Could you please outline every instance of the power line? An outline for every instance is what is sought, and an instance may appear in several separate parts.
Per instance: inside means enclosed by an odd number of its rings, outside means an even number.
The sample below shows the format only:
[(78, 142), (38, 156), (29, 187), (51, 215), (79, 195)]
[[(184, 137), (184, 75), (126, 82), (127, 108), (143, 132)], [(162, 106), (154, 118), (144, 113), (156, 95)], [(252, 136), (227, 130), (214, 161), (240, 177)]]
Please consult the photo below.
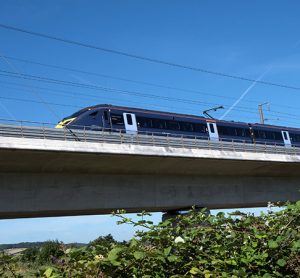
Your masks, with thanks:
[(204, 102), (200, 101), (190, 100), (179, 98), (163, 96), (161, 96), (153, 94), (144, 93), (133, 91), (118, 89), (100, 86), (93, 85), (89, 85), (82, 83), (68, 81), (50, 78), (34, 75), (25, 74), (17, 75), (15, 73), (8, 71), (0, 70), (0, 75), (2, 76), (6, 76), (10, 77), (17, 78), (32, 80), (42, 82), (50, 83), (60, 85), (65, 85), (75, 87), (90, 89), (97, 90), (101, 90), (105, 91), (118, 93), (122, 94), (138, 96), (142, 96), (155, 99), (160, 99), (174, 101), (191, 104), (191, 103), (198, 104), (214, 105), (217, 103)]
[[(93, 85), (89, 85), (81, 83), (73, 82), (62, 80), (54, 79), (31, 75), (27, 75), (23, 74), (22, 76), (17, 76), (10, 72), (6, 71), (0, 70), (0, 72), (4, 72), (9, 74), (4, 74), (0, 73), (0, 76), (6, 76), (15, 78), (19, 78), (32, 80), (41, 82), (52, 83), (56, 84), (82, 88), (96, 90), (100, 90), (108, 92), (112, 92), (121, 94), (138, 96), (141, 97), (153, 99), (160, 99), (168, 101), (183, 103), (195, 105), (216, 105), (217, 103), (206, 102), (202, 102), (194, 100), (188, 100), (180, 98), (161, 96), (153, 94), (150, 94), (132, 91), (117, 89), (112, 88)], [(240, 111), (242, 110), (235, 109), (235, 111)], [(252, 110), (248, 108), (247, 108), (245, 109)]]
[[(12, 64), (7, 60), (7, 58), (0, 53), (0, 56), (14, 72), (18, 75), (22, 75), (22, 73)], [(46, 103), (43, 104), (47, 107), (47, 108), (55, 117), (59, 118), (59, 117), (53, 109)], [(31, 91), (39, 98), (41, 102), (44, 102), (43, 98), (36, 92), (35, 91)]]
[[(161, 96), (152, 94), (149, 94), (132, 91), (123, 90), (105, 87), (74, 82), (49, 78), (39, 76), (23, 74), (17, 75), (14, 73), (7, 71), (0, 70), (0, 72), (4, 72), (9, 74), (4, 74), (0, 73), (0, 75), (9, 77), (27, 79), (42, 82), (51, 83), (81, 88), (96, 90), (102, 90), (102, 91), (118, 93), (128, 95), (132, 95), (136, 96), (149, 98), (154, 99), (161, 99), (174, 102), (185, 103), (195, 105), (216, 105), (216, 103), (205, 102), (201, 102), (193, 100), (189, 100), (178, 98)], [(274, 116), (280, 115), (284, 114), (293, 117), (282, 117), (289, 119), (299, 119), (297, 115), (292, 114), (273, 111), (273, 114), (269, 112), (269, 115)], [(238, 106), (240, 107), (233, 110), (241, 112), (248, 112), (252, 114), (257, 114), (256, 109), (251, 109), (246, 107)], [(27, 87), (31, 87), (39, 89), (65, 92), (67, 91), (49, 89), (33, 86), (26, 85)], [(93, 95), (82, 94), (80, 95), (89, 96), (93, 98), (97, 98), (99, 96)], [(16, 84), (19, 86), (23, 86), (25, 85)], [(293, 118), (294, 115), (297, 118)], [(6, 83), (11, 83), (10, 81)], [(71, 93), (74, 95), (74, 92)], [(199, 112), (199, 110), (196, 111)], [(76, 94), (81, 94), (77, 93)]]
[(83, 108), (80, 106), (71, 105), (58, 103), (49, 102), (39, 101), (24, 99), (18, 98), (6, 97), (0, 96), (0, 99), (10, 100), (26, 102), (42, 104), (47, 103), (45, 104), (60, 106), (66, 107), (70, 107)]
[[(70, 97), (74, 97), (75, 95), (80, 95), (84, 97), (79, 97), (77, 96), (77, 98), (85, 100), (92, 100), (90, 99), (96, 100), (94, 99), (99, 100), (99, 96), (97, 95), (86, 94), (80, 93), (75, 92), (77, 93), (67, 91), (41, 87), (25, 85), (17, 84), (18, 85), (24, 87), (29, 87), (43, 90), (52, 91), (54, 92), (50, 92), (50, 94), (60, 96)], [(140, 106), (141, 104), (145, 104), (151, 107), (160, 108), (170, 108), (170, 106), (164, 105), (158, 105), (146, 103), (143, 103), (136, 101), (129, 100), (128, 102), (126, 99), (125, 103), (134, 104)], [(109, 96), (105, 96), (105, 99), (107, 99), (115, 101), (119, 101), (121, 99)], [(20, 91), (20, 89), (7, 86), (0, 86), (3, 88), (11, 89)], [(190, 111), (194, 111), (194, 113), (198, 113), (202, 110), (200, 109), (190, 109)], [(11, 82), (1, 82), (0, 80), (0, 83), (13, 83)], [(62, 92), (60, 93), (54, 93), (56, 92)], [(124, 103), (124, 101), (121, 102)]]
[[(58, 37), (42, 33), (32, 31), (16, 27), (3, 24), (0, 24), (0, 27), (9, 30), (20, 32), (34, 36), (40, 37), (57, 41), (65, 43), (79, 46), (91, 49), (93, 49), (109, 53), (128, 57), (158, 64), (161, 64), (173, 67), (209, 74), (229, 78), (244, 81), (253, 82), (256, 80), (246, 77), (229, 74), (191, 66), (176, 63), (162, 60), (138, 55), (125, 52), (117, 50), (106, 48), (86, 43)], [(282, 88), (296, 90), (300, 90), (300, 87), (293, 86), (289, 85), (259, 80), (257, 83), (270, 86), (274, 86)]]
[(25, 63), (37, 65), (45, 67), (57, 69), (67, 71), (81, 73), (89, 75), (107, 78), (121, 81), (130, 82), (138, 84), (150, 86), (167, 89), (170, 90), (174, 90), (192, 93), (194, 93), (213, 96), (222, 98), (231, 99), (235, 99), (232, 97), (224, 96), (205, 92), (196, 90), (193, 90), (181, 88), (170, 86), (148, 82), (141, 81), (130, 79), (99, 73), (92, 72), (90, 71), (86, 71), (68, 67), (50, 64), (43, 63), (30, 60), (13, 57), (9, 56), (4, 56), (8, 59), (9, 59)]
[[(121, 94), (130, 95), (154, 99), (160, 99), (175, 102), (197, 105), (218, 105), (217, 103), (205, 102), (198, 101), (194, 100), (189, 100), (180, 98), (161, 96), (153, 94), (144, 93), (119, 89), (112, 88), (100, 86), (83, 84), (83, 83), (74, 82), (63, 80), (56, 79), (33, 75), (23, 74), (16, 75), (15, 73), (7, 71), (0, 70), (0, 76), (6, 76), (15, 78), (19, 78), (49, 83), (59, 85), (63, 85), (81, 88), (96, 90), (100, 90), (108, 92), (112, 92)], [(274, 111), (274, 113), (280, 115), (284, 114), (298, 117), (297, 115), (286, 113), (278, 112)], [(255, 110), (249, 108), (240, 106), (240, 108), (248, 110)], [(233, 109), (236, 111), (244, 111), (241, 109)], [(1, 72), (7, 73), (3, 75)]]
[[(150, 86), (167, 89), (169, 90), (173, 90), (191, 93), (195, 94), (206, 95), (212, 96), (220, 98), (229, 99), (235, 100), (237, 98), (215, 94), (204, 92), (202, 91), (179, 88), (171, 86), (167, 86), (159, 84), (148, 82), (140, 81), (129, 79), (113, 76), (105, 74), (98, 73), (71, 68), (57, 65), (42, 63), (30, 60), (24, 59), (8, 56), (2, 56), (8, 59), (9, 59), (25, 63), (37, 65), (66, 71), (81, 73), (94, 76), (98, 76), (106, 78), (139, 84)], [(298, 110), (299, 108), (300, 107), (295, 107), (284, 105), (280, 105), (272, 104), (272, 106), (291, 109)], [(243, 102), (254, 103), (258, 106), (258, 101), (252, 100), (243, 100)], [(273, 111), (273, 112), (287, 115), (296, 116), (296, 115), (288, 113)], [(237, 107), (244, 108), (246, 107), (239, 106)], [(229, 104), (227, 105), (231, 105), (233, 104)]]
[[(43, 63), (35, 61), (24, 59), (8, 56), (3, 56), (7, 59), (9, 59), (25, 63), (51, 68), (67, 71), (81, 73), (89, 75), (102, 77), (120, 81), (131, 82), (137, 84), (139, 84), (172, 90), (180, 91), (185, 92), (196, 94), (212, 96), (220, 98), (229, 99), (235, 100), (237, 98), (221, 95), (195, 90), (181, 88), (148, 82), (141, 81), (113, 76), (105, 74), (92, 72), (90, 71), (86, 71), (68, 67), (50, 64)], [(279, 105), (273, 104), (273, 106), (284, 107), (290, 109), (299, 109), (299, 107), (295, 107), (283, 105)], [(243, 102), (255, 103), (257, 106), (259, 102), (254, 100), (243, 100)]]

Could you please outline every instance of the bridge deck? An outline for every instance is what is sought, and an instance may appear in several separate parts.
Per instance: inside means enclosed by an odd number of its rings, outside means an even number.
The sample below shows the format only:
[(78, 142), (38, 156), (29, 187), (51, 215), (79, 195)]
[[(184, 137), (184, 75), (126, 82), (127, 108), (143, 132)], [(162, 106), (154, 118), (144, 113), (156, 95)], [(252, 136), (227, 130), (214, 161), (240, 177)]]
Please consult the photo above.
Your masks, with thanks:
[(212, 208), (223, 208), (264, 206), (269, 201), (294, 201), (299, 199), (300, 155), (298, 149), (289, 149), (279, 146), (249, 145), (237, 142), (225, 142), (215, 143), (194, 138), (170, 138), (166, 136), (149, 136), (145, 135), (133, 136), (120, 133), (76, 131), (75, 137), (66, 131), (48, 128), (24, 127), (15, 129), (10, 127), (4, 134), (2, 125), (0, 137), (0, 218), (26, 217), (109, 213), (113, 210), (122, 209), (132, 212), (143, 210), (161, 211), (197, 205)]

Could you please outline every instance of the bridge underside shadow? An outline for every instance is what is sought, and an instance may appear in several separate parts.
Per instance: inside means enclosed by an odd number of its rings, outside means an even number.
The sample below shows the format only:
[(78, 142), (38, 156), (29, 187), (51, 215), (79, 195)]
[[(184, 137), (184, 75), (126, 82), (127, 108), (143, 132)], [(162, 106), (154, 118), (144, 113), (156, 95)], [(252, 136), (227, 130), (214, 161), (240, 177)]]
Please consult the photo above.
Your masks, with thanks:
[(180, 176), (127, 175), (77, 174), (63, 174), (55, 173), (41, 174), (8, 173), (0, 175), (1, 192), (0, 199), (0, 218), (34, 217), (68, 215), (99, 214), (109, 213), (118, 209), (124, 209), (129, 212), (135, 212), (143, 210), (152, 211), (164, 211), (189, 207), (196, 205), (201, 207), (216, 208), (251, 207), (265, 206), (269, 200), (273, 202), (285, 200), (294, 201), (300, 199), (299, 186), (299, 180), (295, 177), (288, 178), (272, 177), (214, 177)]

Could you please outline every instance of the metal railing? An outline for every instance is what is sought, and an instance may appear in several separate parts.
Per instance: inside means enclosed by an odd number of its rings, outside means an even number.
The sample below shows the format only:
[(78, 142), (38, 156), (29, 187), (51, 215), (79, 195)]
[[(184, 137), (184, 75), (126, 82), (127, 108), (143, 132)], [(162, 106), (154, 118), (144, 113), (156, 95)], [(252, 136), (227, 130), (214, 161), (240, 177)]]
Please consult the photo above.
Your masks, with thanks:
[(153, 146), (158, 146), (191, 149), (204, 149), (225, 151), (246, 152), (269, 153), (295, 155), (300, 155), (300, 147), (284, 147), (283, 145), (269, 144), (253, 144), (248, 141), (238, 140), (228, 140), (212, 141), (207, 137), (194, 136), (182, 134), (176, 134), (152, 132), (143, 132), (136, 134), (127, 134), (124, 129), (99, 129), (87, 126), (79, 126), (71, 129), (67, 128), (59, 129), (54, 128), (55, 124), (51, 123), (44, 123), (28, 121), (19, 121), (0, 119), (0, 137), (30, 138), (35, 139), (61, 140), (66, 141), (88, 142), (99, 143), (130, 144)]

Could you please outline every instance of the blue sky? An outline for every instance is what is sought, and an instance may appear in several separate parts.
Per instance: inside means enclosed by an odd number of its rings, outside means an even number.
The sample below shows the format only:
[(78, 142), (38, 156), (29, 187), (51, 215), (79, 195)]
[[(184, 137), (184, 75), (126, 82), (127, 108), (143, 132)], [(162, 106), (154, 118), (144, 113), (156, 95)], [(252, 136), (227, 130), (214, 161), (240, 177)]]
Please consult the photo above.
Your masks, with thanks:
[[(226, 1), (180, 1), (174, 0), (152, 1), (101, 1), (55, 0), (49, 1), (27, 0), (3, 0), (0, 4), (0, 23), (129, 53), (224, 73), (256, 79), (263, 75), (262, 80), (299, 87), (300, 52), (299, 17), (300, 5), (299, 1), (274, 1), (270, 0)], [(203, 110), (222, 104), (226, 109), (213, 114), (220, 118), (252, 83), (143, 61), (135, 59), (40, 38), (0, 28), (0, 70), (64, 80), (122, 90), (180, 98), (200, 102), (195, 104), (155, 99), (98, 90), (91, 90), (9, 77), (0, 74), (0, 118), (54, 123), (82, 107), (102, 103), (106, 103), (194, 114), (201, 114)], [(130, 237), (133, 231), (129, 228), (121, 228), (114, 225), (115, 220), (107, 216), (88, 216), (84, 217), (31, 219), (25, 220), (0, 220), (0, 243), (56, 238), (66, 241), (88, 241), (102, 234), (112, 233), (119, 239)], [(299, 91), (272, 86), (256, 84), (241, 101), (224, 119), (251, 122), (259, 122), (257, 107), (259, 103), (270, 102), (270, 111), (264, 111), (269, 124), (274, 124), (299, 127)], [(66, 67), (94, 73), (88, 74), (25, 63), (12, 58), (22, 59), (45, 64)], [(153, 220), (158, 221), (161, 215), (156, 213)]]

